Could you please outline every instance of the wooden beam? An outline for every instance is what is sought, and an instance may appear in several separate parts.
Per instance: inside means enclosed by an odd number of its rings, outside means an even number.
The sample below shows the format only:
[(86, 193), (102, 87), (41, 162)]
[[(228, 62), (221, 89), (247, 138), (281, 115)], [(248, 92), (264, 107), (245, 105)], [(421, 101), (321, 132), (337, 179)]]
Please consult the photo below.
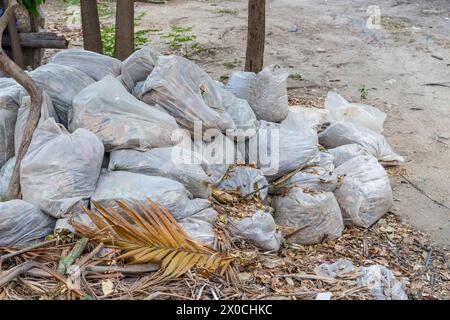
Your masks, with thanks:
[[(20, 42), (23, 48), (43, 48), (66, 49), (68, 46), (68, 41), (63, 35), (59, 35), (55, 33), (47, 32), (32, 32), (28, 33), (19, 33)], [(10, 39), (8, 35), (4, 35), (4, 38), (2, 42), (2, 46), (7, 47), (11, 47), (11, 43)]]

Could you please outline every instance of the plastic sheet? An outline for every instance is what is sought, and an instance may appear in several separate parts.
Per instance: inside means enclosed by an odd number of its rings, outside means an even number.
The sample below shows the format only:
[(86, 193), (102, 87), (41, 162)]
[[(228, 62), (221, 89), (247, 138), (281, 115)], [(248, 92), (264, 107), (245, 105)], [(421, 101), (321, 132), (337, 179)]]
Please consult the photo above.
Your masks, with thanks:
[(63, 127), (50, 118), (42, 123), (35, 131), (27, 154), (21, 162), (20, 181), (23, 199), (37, 206), (46, 213), (56, 218), (64, 217), (82, 212), (81, 205), (87, 205), (90, 197), (95, 189), (99, 175), (104, 154), (104, 149), (100, 140), (92, 133), (84, 129), (78, 129), (72, 135)]
[(361, 146), (369, 153), (378, 159), (382, 164), (387, 166), (392, 165), (398, 165), (404, 163), (404, 158), (394, 152), (384, 136), (372, 130), (357, 126), (348, 122), (335, 122), (324, 131), (319, 134), (319, 143), (326, 148), (335, 148), (343, 145), (355, 143)]
[[(21, 104), (18, 112), (16, 124), (14, 137), (15, 155), (17, 156), (20, 146), (22, 140), (23, 132), (25, 128), (29, 115), (31, 100), (29, 96), (24, 96), (21, 100)], [(57, 123), (59, 120), (50, 97), (44, 90), (43, 95), (43, 100), (41, 108), (41, 114), (39, 124), (43, 123), (46, 119), (53, 118)]]
[(94, 80), (85, 73), (77, 69), (67, 66), (50, 63), (42, 66), (29, 73), (32, 78), (40, 88), (48, 93), (51, 98), (60, 121), (63, 125), (67, 127), (68, 121), (68, 114), (72, 107), (72, 101), (75, 95), (76, 95), (85, 88), (95, 82)]
[(122, 200), (127, 202), (139, 209), (139, 205), (143, 204), (147, 204), (147, 199), (150, 198), (161, 206), (166, 208), (174, 217), (177, 220), (189, 217), (204, 209), (209, 206), (207, 200), (203, 199), (199, 199), (191, 200), (192, 196), (181, 183), (170, 179), (156, 176), (151, 176), (123, 171), (115, 171), (111, 172), (103, 171), (99, 179), (96, 190), (91, 199), (105, 206), (115, 208), (120, 211), (115, 200)]
[(0, 247), (23, 247), (30, 243), (41, 239), (48, 235), (53, 233), (55, 223), (55, 219), (51, 218), (34, 205), (21, 200), (12, 200), (5, 202), (0, 202)]
[(386, 214), (393, 204), (393, 198), (392, 191), (388, 175), (384, 169), (375, 158), (369, 155), (362, 155), (351, 159), (336, 168), (336, 174), (344, 178), (336, 190), (335, 195), (341, 209), (344, 219), (345, 224), (363, 227), (369, 227)]
[(126, 149), (147, 150), (152, 148), (172, 146), (174, 143), (171, 138), (174, 130), (178, 129), (175, 119), (167, 114), (138, 100), (125, 89), (119, 81), (111, 76), (107, 76), (102, 80), (86, 88), (73, 99), (73, 111), (70, 116), (69, 130), (73, 131), (79, 128), (84, 128), (96, 134), (102, 141), (107, 152), (120, 149)]
[[(109, 167), (110, 170), (121, 170), (153, 176), (157, 176), (166, 177), (177, 181), (183, 184), (190, 193), (196, 198), (208, 198), (211, 193), (211, 188), (212, 180), (205, 172), (201, 165), (201, 157), (199, 154), (194, 160), (190, 156), (195, 156), (192, 152), (182, 148), (174, 147), (170, 148), (156, 148), (149, 151), (143, 152), (132, 150), (120, 150), (112, 152)], [(197, 159), (199, 163), (195, 163)]]
[(184, 58), (176, 56), (160, 56), (154, 69), (146, 80), (141, 94), (139, 98), (146, 103), (151, 105), (158, 104), (171, 115), (175, 118), (180, 126), (194, 133), (194, 122), (200, 121), (204, 131), (210, 128), (214, 128), (224, 132), (228, 129), (236, 129), (235, 125), (232, 119), (226, 110), (220, 93), (219, 88), (206, 72), (205, 72), (194, 63)]
[(0, 166), (3, 166), (10, 158), (14, 156), (14, 134), (17, 117), (22, 89), (19, 85), (12, 85), (0, 90)]
[(274, 196), (272, 201), (272, 205), (275, 210), (275, 220), (278, 225), (293, 227), (298, 227), (302, 229), (286, 239), (287, 241), (305, 245), (309, 245), (319, 243), (326, 240), (333, 240), (341, 236), (344, 226), (340, 208), (332, 192), (306, 192), (300, 188), (294, 187), (284, 195)]
[(0, 198), (2, 197), (6, 197), (8, 192), (9, 184), (11, 179), (15, 164), (15, 157), (14, 157), (10, 159), (1, 167), (0, 176)]
[(258, 210), (252, 215), (254, 216), (241, 219), (229, 217), (230, 227), (234, 234), (246, 238), (253, 242), (258, 246), (265, 250), (278, 251), (280, 247), (282, 239), (281, 232), (278, 231), (274, 220), (270, 213)]
[(350, 122), (356, 125), (370, 129), (378, 133), (382, 133), (384, 122), (387, 116), (385, 113), (370, 105), (350, 103), (341, 96), (335, 92), (331, 91), (330, 90), (325, 101), (325, 108), (329, 111), (330, 117), (333, 122)]
[(50, 62), (55, 64), (67, 66), (74, 68), (83, 72), (96, 81), (98, 81), (109, 75), (116, 77), (120, 75), (121, 73), (122, 62), (119, 60), (112, 57), (81, 49), (67, 49), (59, 52), (53, 56)]
[(259, 120), (263, 120), (271, 122), (281, 122), (288, 116), (288, 105), (287, 82), (289, 74), (278, 65), (272, 65), (263, 69), (260, 73), (256, 74), (249, 72), (233, 72), (226, 87), (239, 98), (247, 100)]

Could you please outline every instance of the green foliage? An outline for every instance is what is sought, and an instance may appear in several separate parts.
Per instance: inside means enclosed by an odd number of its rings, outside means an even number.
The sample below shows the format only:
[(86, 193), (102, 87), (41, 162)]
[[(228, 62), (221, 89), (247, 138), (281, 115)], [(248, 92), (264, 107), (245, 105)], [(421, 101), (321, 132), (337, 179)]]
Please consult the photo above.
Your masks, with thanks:
[(63, 0), (64, 2), (65, 3), (71, 5), (76, 5), (80, 4), (80, 0)]
[(19, 3), (23, 5), (28, 11), (31, 14), (35, 16), (39, 16), (40, 14), (38, 8), (39, 10), (39, 6), (45, 3), (45, 0), (19, 0)]
[(369, 90), (365, 85), (361, 85), (358, 90), (360, 94), (361, 99), (367, 99), (369, 91)]
[(198, 51), (202, 49), (200, 45), (196, 42), (197, 36), (192, 33), (192, 27), (186, 27), (172, 26), (170, 33), (161, 36), (161, 38), (166, 39), (166, 45), (175, 50), (183, 48), (184, 50), (184, 57), (188, 58), (191, 50), (198, 50)]
[[(114, 24), (110, 25), (104, 24), (101, 27), (101, 33), (103, 49), (105, 55), (114, 56), (115, 54), (115, 36), (116, 28)], [(139, 50), (148, 43), (150, 42), (148, 35), (154, 32), (159, 32), (161, 29), (142, 29), (140, 30), (135, 30), (134, 35), (135, 50)], [(139, 25), (145, 15), (145, 13), (142, 13), (134, 18), (134, 25), (136, 29)]]

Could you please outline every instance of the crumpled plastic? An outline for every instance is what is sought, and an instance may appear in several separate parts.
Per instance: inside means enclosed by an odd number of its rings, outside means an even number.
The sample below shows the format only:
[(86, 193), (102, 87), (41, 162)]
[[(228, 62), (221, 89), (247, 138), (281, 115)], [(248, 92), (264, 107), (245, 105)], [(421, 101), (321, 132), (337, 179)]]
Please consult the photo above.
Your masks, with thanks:
[(333, 163), (336, 168), (345, 162), (360, 155), (368, 155), (369, 153), (361, 146), (357, 144), (348, 144), (346, 145), (342, 145), (338, 147), (330, 149), (328, 149), (328, 152), (333, 155)]
[(345, 224), (350, 225), (355, 225), (368, 228), (377, 221), (389, 211), (393, 204), (393, 196), (389, 178), (384, 168), (378, 162), (375, 158), (369, 155), (362, 155), (353, 158), (345, 162), (335, 169), (337, 175), (343, 177), (342, 181), (334, 193), (341, 209)]
[(263, 120), (271, 122), (282, 122), (288, 115), (288, 107), (287, 81), (289, 74), (278, 65), (274, 64), (267, 67), (257, 74), (249, 72), (233, 72), (228, 82), (227, 87), (233, 94), (242, 99), (247, 100), (249, 104), (255, 113), (258, 120)]
[(178, 127), (174, 118), (167, 114), (138, 100), (126, 90), (118, 80), (108, 75), (104, 79), (88, 87), (73, 98), (73, 109), (70, 115), (69, 129), (73, 131), (79, 128), (84, 128), (96, 134), (103, 143), (107, 152), (120, 149), (126, 149), (147, 150), (152, 148), (172, 146), (176, 143), (172, 139), (172, 134)]
[(383, 133), (383, 126), (387, 116), (385, 113), (372, 106), (364, 104), (350, 103), (341, 96), (335, 92), (330, 91), (327, 96), (325, 102), (325, 109), (329, 111), (331, 121), (336, 122), (350, 122), (354, 124), (374, 131), (378, 133)]
[(293, 130), (297, 129), (298, 125), (308, 126), (317, 131), (319, 129), (325, 124), (330, 122), (330, 116), (328, 110), (311, 107), (294, 106), (290, 106), (288, 110), (288, 114), (286, 119), (282, 121), (282, 124), (289, 128)]
[(267, 196), (268, 192), (268, 183), (261, 170), (249, 167), (243, 166), (234, 166), (232, 169), (228, 170), (226, 177), (223, 178), (217, 186), (221, 189), (226, 190), (235, 190), (239, 192), (241, 196), (245, 197), (256, 193), (258, 194), (261, 200), (265, 200)]
[(50, 234), (53, 234), (53, 230), (55, 225), (55, 219), (47, 215), (37, 207), (31, 204), (21, 200), (12, 200), (5, 202), (0, 202), (0, 247), (24, 247), (30, 243), (41, 239)]
[(9, 185), (11, 179), (15, 164), (15, 157), (8, 159), (8, 161), (1, 167), (0, 176), (0, 198), (3, 197), (7, 196)]
[(207, 208), (189, 217), (177, 221), (187, 234), (187, 235), (193, 239), (201, 242), (211, 247), (215, 247), (216, 240), (216, 236), (213, 227), (217, 220), (218, 214), (213, 208)]
[(122, 69), (124, 73), (128, 73), (132, 80), (135, 86), (138, 82), (145, 81), (150, 74), (153, 70), (157, 60), (160, 54), (156, 49), (151, 46), (146, 46), (132, 53), (127, 59), (123, 61), (123, 65)]
[(79, 129), (71, 134), (61, 125), (56, 123), (52, 117), (40, 124), (35, 131), (27, 153), (21, 163), (20, 176), (20, 184), (24, 200), (37, 206), (46, 213), (56, 218), (64, 217), (82, 212), (81, 205), (87, 206), (89, 199), (95, 188), (100, 173), (104, 152), (103, 144), (94, 134), (84, 129)]

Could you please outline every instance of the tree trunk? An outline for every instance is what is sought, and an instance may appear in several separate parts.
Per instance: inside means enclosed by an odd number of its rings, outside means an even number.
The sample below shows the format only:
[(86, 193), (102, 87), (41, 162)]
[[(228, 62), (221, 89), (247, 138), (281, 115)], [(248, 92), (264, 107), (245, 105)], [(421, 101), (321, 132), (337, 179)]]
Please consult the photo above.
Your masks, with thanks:
[(97, 4), (97, 0), (81, 0), (80, 4), (81, 6), (81, 11), (82, 25), (84, 45), (84, 49), (102, 54), (103, 53), (101, 37), (100, 29), (100, 25)]
[(246, 58), (245, 71), (258, 73), (262, 70), (264, 61), (265, 35), (265, 4), (266, 0), (249, 0), (248, 13), (248, 32)]
[[(16, 199), (20, 198), (20, 163), (27, 151), (34, 131), (38, 124), (41, 111), (42, 99), (42, 91), (37, 86), (27, 73), (26, 73), (8, 57), (0, 46), (0, 68), (8, 74), (21, 85), (24, 87), (30, 96), (31, 100), (30, 112), (27, 120), (19, 150), (17, 155), (16, 162), (8, 189), (8, 195), (10, 199)], [(2, 42), (3, 32), (14, 14), (15, 9), (17, 6), (17, 0), (10, 0), (7, 8), (5, 8), (4, 14), (0, 18), (0, 43)]]
[(117, 0), (116, 15), (116, 23), (115, 46), (115, 52), (116, 58), (120, 60), (124, 60), (130, 55), (134, 52), (134, 1), (130, 0)]
[[(21, 45), (16, 25), (16, 22), (14, 18), (14, 15), (12, 15), (7, 24), (7, 27), (11, 45), (11, 51), (13, 60), (20, 68), (24, 69), (24, 63)], [(7, 8), (8, 6), (8, 0), (2, 0), (3, 8)]]

